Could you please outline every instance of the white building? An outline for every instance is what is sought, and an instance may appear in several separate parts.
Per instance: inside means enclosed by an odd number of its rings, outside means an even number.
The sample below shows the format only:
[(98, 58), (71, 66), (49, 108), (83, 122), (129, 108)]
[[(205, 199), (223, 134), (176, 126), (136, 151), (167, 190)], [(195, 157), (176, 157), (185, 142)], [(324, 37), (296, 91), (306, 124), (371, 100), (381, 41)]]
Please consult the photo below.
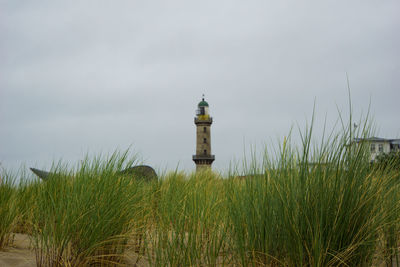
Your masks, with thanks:
[(366, 142), (369, 144), (369, 148), (371, 157), (371, 162), (374, 162), (378, 155), (383, 154), (387, 154), (391, 152), (396, 152), (400, 151), (400, 139), (388, 139), (376, 137), (373, 137), (369, 138), (355, 138), (355, 142), (359, 143), (362, 142)]

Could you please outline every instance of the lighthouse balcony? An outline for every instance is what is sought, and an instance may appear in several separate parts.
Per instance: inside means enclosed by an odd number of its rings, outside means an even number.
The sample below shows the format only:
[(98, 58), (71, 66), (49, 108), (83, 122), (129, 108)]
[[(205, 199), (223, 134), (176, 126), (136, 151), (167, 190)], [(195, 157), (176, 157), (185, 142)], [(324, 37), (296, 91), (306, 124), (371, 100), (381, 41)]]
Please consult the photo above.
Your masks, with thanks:
[(204, 123), (211, 124), (213, 121), (212, 117), (206, 116), (208, 117), (204, 117), (200, 116), (199, 117), (195, 117), (194, 120), (195, 124), (200, 123)]
[(193, 155), (193, 160), (213, 160), (211, 161), (215, 160), (215, 155)]

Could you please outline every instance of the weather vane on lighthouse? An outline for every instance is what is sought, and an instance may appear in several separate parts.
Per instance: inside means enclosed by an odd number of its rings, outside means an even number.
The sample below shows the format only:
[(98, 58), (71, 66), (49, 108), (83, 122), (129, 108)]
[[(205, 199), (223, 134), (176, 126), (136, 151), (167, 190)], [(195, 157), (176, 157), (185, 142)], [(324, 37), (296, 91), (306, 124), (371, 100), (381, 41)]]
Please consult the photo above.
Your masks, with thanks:
[(198, 104), (198, 108), (196, 112), (196, 116), (194, 120), (196, 127), (196, 155), (193, 155), (193, 160), (196, 165), (196, 171), (206, 170), (207, 169), (211, 169), (212, 162), (215, 160), (215, 156), (211, 154), (211, 134), (210, 129), (211, 131), (212, 118), (209, 114), (209, 104), (205, 101), (203, 93), (202, 97), (202, 101)]

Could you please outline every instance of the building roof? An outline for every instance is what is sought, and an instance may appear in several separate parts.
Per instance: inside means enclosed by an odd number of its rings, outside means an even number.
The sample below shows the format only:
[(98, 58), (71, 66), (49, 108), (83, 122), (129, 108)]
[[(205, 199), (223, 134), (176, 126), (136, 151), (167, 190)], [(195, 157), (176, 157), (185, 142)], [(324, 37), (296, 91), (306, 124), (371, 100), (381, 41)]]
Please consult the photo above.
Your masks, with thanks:
[(388, 142), (396, 144), (398, 144), (400, 143), (400, 139), (388, 139), (377, 137), (371, 137), (367, 138), (354, 138), (355, 142), (367, 141), (368, 142)]
[(369, 138), (364, 139), (368, 141), (380, 142), (391, 141), (388, 139), (376, 137), (371, 137)]

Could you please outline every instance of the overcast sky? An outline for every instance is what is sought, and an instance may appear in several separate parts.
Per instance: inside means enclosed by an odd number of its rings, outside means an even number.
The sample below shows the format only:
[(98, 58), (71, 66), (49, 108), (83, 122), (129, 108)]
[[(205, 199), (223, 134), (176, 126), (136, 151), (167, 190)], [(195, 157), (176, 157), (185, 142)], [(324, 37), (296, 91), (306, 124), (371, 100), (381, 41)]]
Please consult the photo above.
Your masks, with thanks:
[(100, 1), (26, 1), (0, 0), (0, 161), (3, 167), (16, 168), (23, 164), (48, 169), (53, 161), (77, 162), (87, 153), (93, 155), (131, 148), (144, 162), (158, 169), (182, 169), (191, 172), (195, 167), (191, 157), (195, 152), (195, 126), (193, 120), (197, 105), (204, 93), (214, 120), (212, 127), (212, 152), (217, 157), (213, 165), (216, 170), (225, 171), (233, 159), (240, 161), (246, 146), (255, 145), (262, 150), (263, 144), (271, 144), (286, 135), (292, 126), (304, 126), (306, 121), (311, 119), (314, 101), (316, 102), (316, 128), (321, 129), (326, 115), (329, 126), (337, 119), (339, 110), (348, 116), (348, 104), (346, 72), (349, 78), (355, 117), (366, 113), (371, 100), (371, 112), (380, 137), (400, 138), (400, 0), (366, 0), (304, 1), (298, 0), (228, 1)]

